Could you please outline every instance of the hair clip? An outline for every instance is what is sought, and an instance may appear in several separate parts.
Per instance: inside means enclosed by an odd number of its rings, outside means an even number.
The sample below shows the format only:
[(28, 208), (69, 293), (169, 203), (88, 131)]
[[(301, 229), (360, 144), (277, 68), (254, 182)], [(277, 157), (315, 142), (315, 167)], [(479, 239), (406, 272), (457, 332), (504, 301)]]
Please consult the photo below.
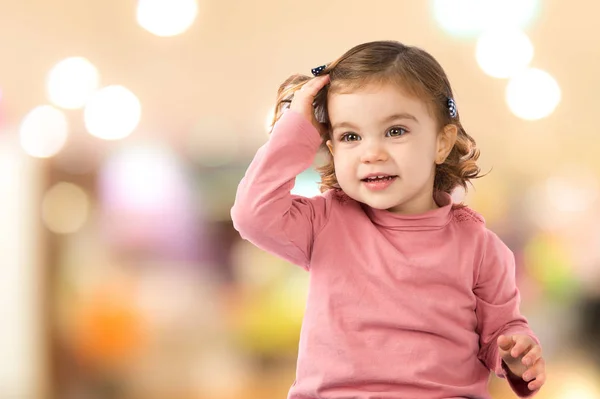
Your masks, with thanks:
[(454, 119), (455, 118), (457, 117), (457, 113), (456, 104), (453, 98), (448, 98), (447, 102), (447, 106), (449, 111), (450, 117)]
[(319, 76), (323, 71), (326, 67), (326, 65), (324, 65), (314, 68), (312, 68), (311, 71), (314, 76)]

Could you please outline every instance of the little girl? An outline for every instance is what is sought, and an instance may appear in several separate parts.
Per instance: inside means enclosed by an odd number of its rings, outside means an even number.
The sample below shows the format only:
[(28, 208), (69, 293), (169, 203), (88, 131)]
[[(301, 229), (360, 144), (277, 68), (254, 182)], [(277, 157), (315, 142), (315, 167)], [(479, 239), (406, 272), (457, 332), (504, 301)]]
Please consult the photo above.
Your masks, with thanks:
[[(231, 217), (241, 236), (261, 248), (305, 268), (311, 273), (309, 293), (300, 340), (296, 379), (290, 391), (288, 399), (463, 398), (490, 398), (487, 387), (490, 370), (506, 379), (518, 397), (532, 396), (545, 382), (545, 367), (538, 341), (519, 310), (520, 297), (515, 282), (515, 256), (495, 234), (486, 228), (483, 218), (465, 205), (453, 205), (450, 192), (479, 176), (475, 141), (463, 130), (448, 79), (438, 62), (428, 52), (396, 42), (381, 41), (357, 45), (331, 64), (313, 69), (314, 78), (293, 76), (280, 87), (276, 111), (276, 121), (269, 141), (259, 149), (238, 189)], [(320, 169), (322, 195), (307, 199), (290, 193), (297, 175), (311, 166), (322, 143), (327, 150), (329, 162)]]

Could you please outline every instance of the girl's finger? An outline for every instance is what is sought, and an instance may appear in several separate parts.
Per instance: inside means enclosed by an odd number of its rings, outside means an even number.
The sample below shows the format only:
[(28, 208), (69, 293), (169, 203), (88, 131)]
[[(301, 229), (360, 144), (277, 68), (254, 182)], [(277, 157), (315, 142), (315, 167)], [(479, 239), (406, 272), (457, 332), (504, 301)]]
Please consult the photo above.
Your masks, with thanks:
[(546, 375), (547, 374), (543, 373), (539, 375), (538, 376), (534, 381), (533, 381), (528, 384), (528, 388), (533, 391), (534, 390), (536, 390), (540, 388), (544, 385), (546, 379)]
[(528, 352), (531, 348), (533, 344), (532, 340), (528, 337), (524, 336), (513, 336), (513, 340), (515, 343), (511, 350), (510, 354), (513, 358), (517, 358), (522, 355)]
[(305, 83), (300, 90), (301, 93), (307, 96), (311, 97), (315, 97), (320, 90), (327, 84), (329, 83), (329, 75), (322, 75), (324, 76), (319, 76), (312, 79)]
[(541, 375), (545, 374), (545, 362), (543, 358), (540, 358), (533, 366), (529, 368), (523, 373), (522, 378), (525, 381), (531, 381), (538, 378)]
[(524, 365), (529, 366), (534, 364), (541, 358), (542, 352), (540, 345), (536, 345), (523, 357), (522, 361)]
[(498, 338), (497, 342), (500, 349), (506, 352), (511, 351), (509, 350), (513, 347), (514, 343), (511, 337), (508, 337), (504, 335), (502, 335)]

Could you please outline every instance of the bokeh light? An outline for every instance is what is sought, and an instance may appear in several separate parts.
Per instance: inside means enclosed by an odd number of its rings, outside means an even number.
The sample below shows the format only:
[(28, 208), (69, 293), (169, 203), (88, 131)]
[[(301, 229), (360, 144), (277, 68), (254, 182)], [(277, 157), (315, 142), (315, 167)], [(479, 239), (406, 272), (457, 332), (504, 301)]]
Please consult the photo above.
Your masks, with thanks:
[(68, 122), (66, 117), (63, 112), (49, 105), (43, 105), (35, 108), (28, 113), (21, 122), (19, 133), (21, 146), (26, 153), (34, 157), (41, 158), (47, 158), (56, 155), (64, 146), (67, 140), (68, 134)]
[(479, 65), (486, 74), (496, 78), (507, 78), (526, 68), (532, 60), (534, 52), (534, 47), (527, 35), (517, 28), (505, 27), (488, 30), (483, 33), (477, 41), (476, 50), (476, 58)]
[(99, 138), (107, 140), (115, 140), (122, 139), (130, 135), (139, 124), (141, 116), (141, 104), (137, 97), (129, 90), (122, 86), (115, 85), (106, 87), (95, 92), (86, 105), (84, 113), (84, 119), (86, 128), (90, 134)]
[(122, 148), (110, 155), (101, 169), (98, 181), (102, 218), (101, 222), (103, 234), (112, 247), (117, 250), (127, 250), (150, 251), (155, 256), (167, 256), (171, 259), (194, 259), (201, 250), (198, 242), (203, 226), (199, 218), (190, 217), (198, 204), (194, 201), (188, 171), (178, 155), (164, 142), (147, 142), (133, 144)]
[(88, 59), (81, 57), (71, 57), (61, 61), (54, 66), (48, 75), (46, 84), (46, 88), (49, 100), (56, 106), (67, 109), (73, 109), (82, 108), (94, 91), (98, 89), (99, 81), (99, 75), (95, 66)]
[(59, 182), (49, 189), (45, 194), (42, 203), (42, 219), (47, 228), (54, 233), (63, 234), (73, 233), (79, 230), (84, 224), (88, 218), (90, 207), (90, 201), (88, 196), (84, 190), (78, 186), (71, 183), (63, 182)]
[(563, 212), (584, 212), (590, 209), (599, 196), (600, 190), (598, 180), (593, 172), (580, 165), (566, 165), (557, 174), (547, 179), (546, 184), (547, 195), (550, 203), (556, 210)]
[(186, 184), (178, 156), (165, 145), (149, 142), (147, 143), (140, 143), (123, 148), (109, 157), (103, 167), (100, 178), (101, 190), (105, 206), (135, 212), (157, 212), (170, 208), (170, 204), (180, 201), (182, 193), (186, 191)]
[(116, 282), (112, 282), (101, 287), (80, 302), (76, 310), (76, 314), (72, 319), (69, 343), (74, 349), (79, 359), (91, 364), (106, 366), (122, 365), (133, 360), (145, 343), (146, 327), (143, 316), (133, 299), (136, 291), (132, 289), (128, 290)]
[(482, 29), (482, 16), (484, 13), (483, 2), (475, 0), (434, 0), (433, 4), (433, 8), (435, 18), (442, 28), (451, 34), (459, 36), (464, 36), (476, 34)]
[(539, 69), (533, 68), (529, 68), (511, 77), (506, 89), (506, 101), (511, 111), (518, 117), (527, 120), (537, 120), (548, 116), (553, 112), (560, 102), (561, 98), (561, 90), (555, 79), (548, 73)]
[(511, 26), (523, 28), (530, 24), (539, 11), (539, 0), (433, 0), (433, 11), (435, 19), (445, 31), (453, 35), (461, 37), (474, 36), (493, 26)]
[(525, 264), (530, 274), (539, 282), (540, 282), (546, 291), (547, 295), (556, 299), (565, 299), (569, 298), (580, 288), (575, 278), (575, 274), (572, 268), (572, 261), (569, 256), (569, 252), (558, 236), (550, 234), (539, 234), (532, 238), (527, 244), (524, 251), (525, 259)]
[[(540, 230), (559, 233), (569, 230), (578, 230), (578, 225), (586, 220), (586, 215), (596, 208), (595, 203), (598, 197), (597, 183), (594, 176), (584, 174), (580, 176), (574, 175), (568, 169), (554, 174), (543, 181), (532, 184), (525, 195), (523, 204), (528, 219)], [(591, 186), (585, 186), (587, 182)]]
[(157, 36), (164, 37), (168, 37), (178, 35), (186, 31), (192, 25), (198, 14), (198, 4), (196, 0), (139, 0), (137, 8), (137, 21), (143, 28)]
[(286, 289), (290, 288), (289, 284), (291, 280), (293, 285), (303, 285), (303, 287), (294, 287), (293, 291), (297, 292), (303, 288), (303, 292), (307, 291), (307, 278), (300, 279), (288, 280), (287, 284), (283, 281), (261, 292), (257, 292), (243, 303), (243, 310), (240, 314), (239, 327), (239, 341), (247, 350), (265, 355), (284, 354), (293, 355), (297, 349), (298, 338), (304, 312), (306, 295), (292, 297)]

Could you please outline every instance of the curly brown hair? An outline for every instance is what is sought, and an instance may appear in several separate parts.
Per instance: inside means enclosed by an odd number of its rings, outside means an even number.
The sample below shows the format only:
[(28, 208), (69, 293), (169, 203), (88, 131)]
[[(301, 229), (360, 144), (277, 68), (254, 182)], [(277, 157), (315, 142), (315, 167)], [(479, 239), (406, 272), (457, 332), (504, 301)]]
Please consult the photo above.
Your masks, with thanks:
[[(321, 74), (329, 74), (331, 82), (316, 95), (314, 103), (316, 119), (327, 127), (326, 132), (322, 133), (323, 147), (330, 138), (331, 131), (327, 109), (327, 99), (329, 93), (349, 92), (372, 83), (395, 83), (409, 94), (417, 97), (426, 102), (440, 129), (449, 124), (456, 125), (458, 132), (456, 142), (444, 163), (436, 166), (434, 185), (435, 190), (451, 193), (455, 187), (460, 186), (467, 190), (467, 184), (472, 179), (482, 177), (477, 162), (480, 154), (475, 141), (463, 128), (458, 111), (454, 119), (450, 116), (447, 103), (449, 98), (454, 98), (450, 83), (441, 65), (427, 52), (417, 47), (405, 45), (395, 41), (376, 41), (361, 44), (352, 48), (335, 61), (327, 65)], [(302, 87), (312, 77), (301, 75), (293, 75), (282, 84), (278, 91), (273, 123), (277, 121), (292, 100), (294, 93)], [(332, 153), (327, 152), (328, 160), (326, 164), (318, 168), (321, 177), (320, 188), (322, 192), (338, 187)]]

